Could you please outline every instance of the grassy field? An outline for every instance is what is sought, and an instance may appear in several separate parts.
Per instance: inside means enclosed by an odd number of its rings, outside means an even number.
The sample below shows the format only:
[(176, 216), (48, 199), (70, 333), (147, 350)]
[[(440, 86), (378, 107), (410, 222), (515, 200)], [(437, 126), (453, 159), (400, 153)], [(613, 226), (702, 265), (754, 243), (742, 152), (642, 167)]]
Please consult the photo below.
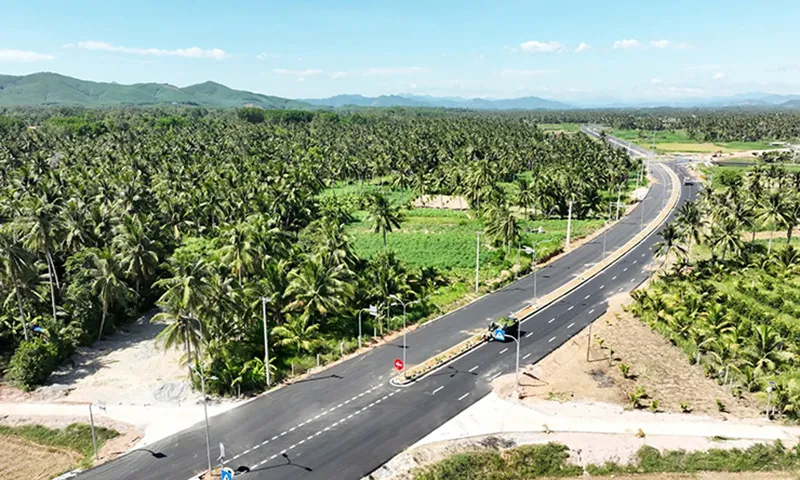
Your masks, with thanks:
[[(764, 150), (775, 149), (766, 142), (701, 142), (690, 137), (684, 129), (674, 131), (661, 131), (655, 132), (655, 140), (656, 150), (660, 152), (679, 152), (712, 153), (719, 151), (726, 153), (751, 150)], [(631, 130), (611, 129), (610, 134), (619, 138), (630, 141), (647, 148), (651, 147), (653, 143), (653, 132), (648, 132), (637, 130)]]
[[(484, 229), (482, 223), (467, 212), (420, 208), (407, 211), (401, 229), (388, 234), (388, 247), (396, 251), (399, 258), (413, 268), (433, 266), (441, 270), (453, 283), (440, 291), (436, 298), (430, 299), (434, 304), (442, 305), (457, 298), (470, 290), (474, 277), (476, 246), (476, 232)], [(538, 243), (538, 258), (547, 258), (561, 249), (566, 236), (566, 220), (551, 220), (535, 221), (523, 220), (520, 225), (535, 232), (541, 226), (545, 233), (523, 233), (522, 245)], [(348, 227), (348, 233), (353, 237), (355, 251), (360, 257), (369, 258), (383, 249), (382, 236), (373, 232), (366, 212), (355, 212), (356, 221)], [(499, 276), (502, 270), (511, 268), (516, 260), (516, 245), (508, 253), (501, 247), (493, 248), (482, 238), (481, 243), (481, 280), (485, 281)], [(602, 220), (575, 220), (573, 224), (573, 239), (587, 235), (602, 225)], [(522, 253), (520, 262), (523, 269), (530, 265), (530, 259)]]
[(574, 133), (580, 131), (580, 125), (576, 123), (562, 123), (548, 124), (537, 124), (537, 127), (544, 131), (549, 132), (567, 132)]
[[(93, 457), (93, 447), (90, 426), (85, 424), (73, 424), (61, 429), (51, 429), (38, 425), (27, 425), (15, 427), (0, 425), (0, 473), (7, 473), (12, 478), (48, 479), (65, 471), (79, 467), (84, 468), (91, 465)], [(98, 449), (107, 441), (119, 436), (117, 431), (96, 426)], [(13, 470), (5, 470), (13, 466)]]

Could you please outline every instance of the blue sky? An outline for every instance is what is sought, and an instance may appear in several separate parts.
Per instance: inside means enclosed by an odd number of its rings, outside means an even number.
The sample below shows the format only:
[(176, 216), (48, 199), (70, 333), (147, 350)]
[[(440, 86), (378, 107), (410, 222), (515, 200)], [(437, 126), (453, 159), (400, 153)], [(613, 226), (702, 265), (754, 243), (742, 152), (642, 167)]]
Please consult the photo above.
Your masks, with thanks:
[(800, 2), (771, 0), (569, 1), (346, 1), (150, 1), (40, 1), (11, 1), (3, 6), (0, 34), (0, 73), (18, 75), (45, 70), (90, 80), (125, 83), (160, 82), (183, 86), (211, 79), (235, 88), (288, 97), (305, 98), (348, 93), (371, 95), (399, 93), (506, 98), (533, 95), (562, 100), (603, 99), (635, 100), (724, 95), (746, 92), (800, 93)]

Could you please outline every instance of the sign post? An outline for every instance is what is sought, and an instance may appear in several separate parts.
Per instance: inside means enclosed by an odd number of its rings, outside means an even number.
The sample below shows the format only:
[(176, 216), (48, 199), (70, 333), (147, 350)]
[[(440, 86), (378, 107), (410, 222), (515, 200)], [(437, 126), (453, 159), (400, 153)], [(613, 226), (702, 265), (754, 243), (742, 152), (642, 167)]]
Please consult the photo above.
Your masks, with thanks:
[(503, 329), (499, 328), (498, 328), (494, 330), (493, 334), (493, 338), (498, 341), (503, 342), (505, 341), (505, 333)]
[(401, 359), (397, 358), (399, 359), (395, 359), (394, 363), (394, 367), (399, 371), (402, 371), (404, 368), (404, 363)]

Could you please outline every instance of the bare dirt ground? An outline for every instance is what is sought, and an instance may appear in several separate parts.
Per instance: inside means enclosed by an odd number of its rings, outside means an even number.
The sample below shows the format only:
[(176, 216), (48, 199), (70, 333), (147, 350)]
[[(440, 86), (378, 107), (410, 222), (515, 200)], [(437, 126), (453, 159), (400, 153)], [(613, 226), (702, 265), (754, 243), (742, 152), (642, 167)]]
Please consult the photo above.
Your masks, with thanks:
[(0, 476), (4, 478), (23, 478), (33, 480), (48, 480), (68, 470), (81, 459), (81, 455), (71, 450), (41, 446), (18, 438), (7, 436), (0, 436)]
[[(187, 379), (188, 373), (186, 367), (181, 365), (182, 352), (174, 349), (165, 351), (155, 337), (166, 325), (149, 323), (152, 313), (120, 328), (118, 332), (88, 348), (81, 348), (60, 369), (53, 373), (48, 384), (28, 394), (9, 385), (0, 385), (0, 423), (10, 425), (38, 424), (51, 428), (61, 428), (73, 423), (89, 423), (88, 404), (103, 402), (107, 410), (94, 409), (94, 424), (117, 430), (121, 435), (105, 444), (100, 453), (100, 462), (113, 458), (137, 446), (150, 443), (194, 424), (202, 420), (201, 395), (193, 391)], [(52, 455), (42, 450), (40, 460), (43, 465), (53, 463), (63, 471), (67, 457), (57, 452)], [(217, 400), (208, 406), (212, 416), (233, 407), (238, 403), (231, 400)], [(35, 470), (24, 470), (31, 475), (37, 475)], [(74, 465), (71, 459), (66, 466)], [(7, 464), (0, 459), (0, 465)]]
[[(680, 402), (687, 403), (693, 412), (725, 418), (732, 416), (743, 418), (759, 416), (758, 407), (747, 400), (737, 400), (723, 387), (705, 376), (701, 368), (690, 364), (684, 353), (673, 346), (658, 333), (653, 331), (622, 307), (631, 300), (628, 294), (619, 294), (609, 300), (608, 312), (591, 326), (592, 339), (587, 362), (587, 342), (590, 329), (585, 329), (536, 365), (528, 369), (523, 377), (522, 395), (531, 399), (587, 400), (629, 405), (628, 393), (641, 385), (649, 397), (642, 402), (646, 406), (653, 398), (659, 401), (658, 411), (681, 413)], [(631, 366), (632, 378), (626, 380), (619, 369), (621, 362)], [(728, 413), (720, 413), (717, 407), (717, 398), (727, 406)]]
[(465, 198), (460, 196), (438, 195), (423, 195), (414, 200), (413, 204), (415, 208), (429, 208), (455, 210), (469, 210), (469, 205)]

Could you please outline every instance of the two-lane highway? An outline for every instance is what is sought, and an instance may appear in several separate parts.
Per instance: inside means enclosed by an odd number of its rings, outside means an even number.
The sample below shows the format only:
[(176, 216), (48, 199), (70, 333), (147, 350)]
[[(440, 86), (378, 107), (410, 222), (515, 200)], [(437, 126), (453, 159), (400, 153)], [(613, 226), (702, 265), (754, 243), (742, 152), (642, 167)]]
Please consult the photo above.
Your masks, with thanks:
[[(485, 344), (415, 384), (401, 389), (389, 385), (393, 360), (403, 355), (401, 338), (327, 369), (300, 382), (273, 391), (239, 407), (211, 419), (212, 457), (218, 454), (216, 445), (223, 441), (229, 456), (228, 466), (251, 471), (244, 478), (290, 478), (357, 479), (376, 468), (488, 393), (492, 377), (513, 371), (516, 349), (514, 342)], [(604, 312), (608, 296), (631, 290), (647, 277), (652, 245), (657, 239), (651, 235), (630, 253), (568, 295), (526, 319), (522, 326), (521, 363), (535, 363)], [(467, 338), (476, 328), (485, 328), (487, 321), (521, 309), (533, 300), (533, 279), (530, 275), (408, 334), (408, 364), (418, 363)], [(147, 447), (163, 456), (158, 458), (147, 451), (136, 451), (79, 475), (82, 479), (187, 479), (205, 469), (205, 439), (202, 423), (193, 427)], [(631, 214), (606, 232), (607, 251), (621, 247), (662, 210), (671, 187), (666, 165), (654, 164), (651, 171), (656, 180), (645, 199)], [(602, 235), (538, 271), (538, 294), (547, 295), (602, 259), (603, 239)]]

